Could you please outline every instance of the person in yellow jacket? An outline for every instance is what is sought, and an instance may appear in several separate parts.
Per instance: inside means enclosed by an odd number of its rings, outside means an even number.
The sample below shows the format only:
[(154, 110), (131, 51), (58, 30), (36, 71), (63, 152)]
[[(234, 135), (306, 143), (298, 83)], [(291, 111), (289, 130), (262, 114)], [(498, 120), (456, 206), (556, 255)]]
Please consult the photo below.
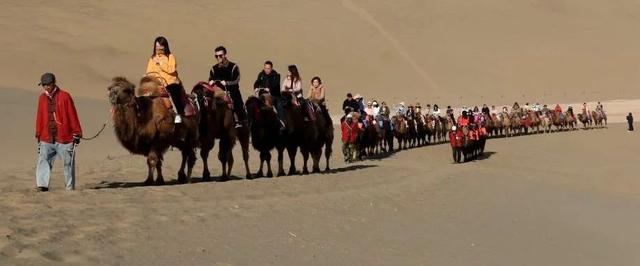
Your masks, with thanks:
[(158, 78), (165, 87), (172, 99), (174, 110), (176, 113), (175, 123), (181, 123), (182, 119), (181, 118), (184, 114), (184, 103), (181, 96), (185, 93), (177, 72), (177, 65), (175, 57), (171, 52), (168, 41), (165, 37), (159, 36), (154, 41), (154, 48), (153, 53), (148, 62), (146, 70), (146, 75)]

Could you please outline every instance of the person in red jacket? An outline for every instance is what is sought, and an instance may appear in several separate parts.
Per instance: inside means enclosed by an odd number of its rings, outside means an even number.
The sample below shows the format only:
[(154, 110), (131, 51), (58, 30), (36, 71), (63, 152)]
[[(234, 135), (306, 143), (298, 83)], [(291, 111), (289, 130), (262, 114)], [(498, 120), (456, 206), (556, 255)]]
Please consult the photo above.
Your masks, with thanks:
[(35, 136), (38, 143), (38, 151), (39, 155), (36, 172), (36, 181), (38, 190), (43, 191), (48, 191), (51, 171), (55, 159), (57, 155), (61, 156), (64, 163), (65, 189), (72, 190), (75, 188), (75, 171), (74, 152), (75, 144), (79, 144), (80, 139), (82, 135), (82, 131), (73, 101), (69, 93), (59, 88), (56, 84), (56, 79), (54, 74), (50, 73), (46, 73), (41, 76), (41, 81), (39, 85), (43, 87), (43, 92), (39, 97), (35, 128)]
[(357, 116), (353, 116), (353, 113), (351, 113), (346, 116), (345, 120), (341, 124), (341, 129), (343, 146), (342, 147), (343, 153), (345, 158), (345, 162), (351, 162), (355, 159), (357, 150), (356, 145), (358, 135), (362, 129), (361, 128)]

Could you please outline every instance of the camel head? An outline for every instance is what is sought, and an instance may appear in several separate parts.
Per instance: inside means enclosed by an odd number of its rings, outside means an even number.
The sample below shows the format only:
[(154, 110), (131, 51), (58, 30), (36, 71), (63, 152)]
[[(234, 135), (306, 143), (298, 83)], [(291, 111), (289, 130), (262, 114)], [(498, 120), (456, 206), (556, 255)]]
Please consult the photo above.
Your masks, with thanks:
[(116, 105), (121, 105), (129, 103), (133, 101), (135, 97), (135, 85), (127, 80), (126, 78), (122, 77), (114, 77), (111, 84), (108, 88), (110, 103), (115, 106)]

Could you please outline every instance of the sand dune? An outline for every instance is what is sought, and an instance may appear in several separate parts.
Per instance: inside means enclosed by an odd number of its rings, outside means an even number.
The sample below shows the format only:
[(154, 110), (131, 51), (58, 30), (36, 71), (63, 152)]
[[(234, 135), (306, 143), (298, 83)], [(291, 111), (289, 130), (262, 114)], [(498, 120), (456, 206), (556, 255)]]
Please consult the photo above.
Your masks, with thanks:
[(0, 74), (5, 86), (36, 91), (37, 76), (48, 70), (58, 73), (62, 84), (78, 96), (103, 99), (105, 85), (113, 75), (141, 76), (156, 35), (167, 35), (177, 58), (182, 79), (189, 85), (205, 78), (213, 61), (212, 50), (218, 43), (229, 47), (231, 58), (239, 63), (243, 74), (241, 84), (246, 95), (264, 60), (272, 59), (281, 73), (287, 64), (297, 63), (306, 82), (315, 74), (323, 77), (329, 89), (330, 105), (335, 109), (348, 90), (391, 102), (410, 101), (473, 104), (485, 102), (542, 101), (571, 102), (639, 98), (639, 56), (634, 52), (640, 44), (638, 33), (640, 22), (635, 15), (640, 8), (635, 1), (618, 1), (614, 3), (595, 1), (526, 1), (515, 3), (499, 0), (470, 3), (462, 1), (397, 1), (391, 2), (345, 0), (320, 2), (246, 1), (239, 3), (216, 3), (208, 1), (169, 2), (141, 1), (111, 1), (103, 3), (60, 1), (56, 6), (44, 5), (36, 1), (6, 1), (0, 4), (3, 13), (0, 34), (13, 37), (0, 40), (4, 49), (0, 53), (4, 61), (11, 62)]

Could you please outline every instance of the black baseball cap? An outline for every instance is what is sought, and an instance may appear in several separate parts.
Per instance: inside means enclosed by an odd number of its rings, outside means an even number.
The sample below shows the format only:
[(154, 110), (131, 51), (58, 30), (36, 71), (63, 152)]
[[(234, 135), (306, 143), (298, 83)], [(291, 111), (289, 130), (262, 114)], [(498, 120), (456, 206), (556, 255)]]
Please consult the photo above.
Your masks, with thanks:
[(54, 74), (52, 73), (45, 73), (41, 76), (41, 80), (39, 84), (38, 85), (40, 86), (45, 85), (49, 85), (55, 83), (56, 79)]

